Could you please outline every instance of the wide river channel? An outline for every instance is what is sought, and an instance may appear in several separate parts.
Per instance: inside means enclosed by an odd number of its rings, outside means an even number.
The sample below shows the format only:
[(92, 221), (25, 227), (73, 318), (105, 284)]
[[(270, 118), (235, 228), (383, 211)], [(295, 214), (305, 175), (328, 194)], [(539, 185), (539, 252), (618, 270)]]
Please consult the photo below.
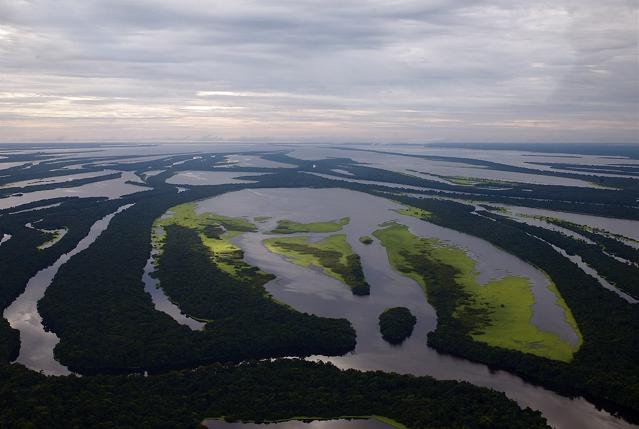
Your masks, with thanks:
[[(339, 367), (431, 376), (438, 379), (463, 380), (503, 392), (522, 406), (540, 410), (552, 426), (558, 428), (629, 428), (633, 426), (595, 407), (582, 398), (571, 399), (525, 382), (520, 378), (504, 371), (491, 371), (486, 366), (439, 353), (427, 346), (427, 333), (435, 329), (437, 322), (436, 313), (426, 300), (423, 292), (416, 282), (399, 274), (391, 268), (384, 248), (376, 240), (370, 245), (361, 244), (357, 238), (373, 233), (384, 221), (395, 220), (409, 227), (412, 233), (420, 236), (437, 238), (446, 243), (462, 248), (476, 261), (477, 280), (481, 283), (511, 275), (527, 277), (535, 299), (532, 321), (539, 329), (558, 334), (563, 341), (573, 343), (578, 340), (575, 333), (565, 321), (562, 308), (555, 303), (555, 297), (547, 286), (549, 282), (543, 272), (480, 239), (397, 213), (398, 204), (386, 199), (344, 189), (260, 189), (234, 192), (198, 202), (197, 213), (210, 212), (233, 217), (244, 217), (252, 221), (254, 217), (270, 216), (269, 220), (256, 224), (260, 232), (243, 234), (233, 240), (245, 251), (245, 261), (277, 276), (265, 286), (275, 298), (301, 311), (326, 317), (345, 318), (351, 321), (357, 333), (357, 345), (354, 351), (342, 357), (313, 356), (314, 360), (330, 361)], [(262, 242), (281, 218), (305, 223), (338, 219), (349, 216), (351, 222), (338, 233), (345, 234), (354, 251), (360, 255), (365, 275), (371, 286), (369, 297), (354, 296), (345, 285), (313, 268), (304, 268), (291, 263), (281, 256), (268, 252)], [(382, 340), (378, 325), (378, 316), (384, 309), (396, 306), (406, 306), (418, 317), (413, 335), (400, 346), (392, 346)], [(320, 238), (331, 234), (298, 234)], [(235, 423), (232, 427), (250, 427)]]

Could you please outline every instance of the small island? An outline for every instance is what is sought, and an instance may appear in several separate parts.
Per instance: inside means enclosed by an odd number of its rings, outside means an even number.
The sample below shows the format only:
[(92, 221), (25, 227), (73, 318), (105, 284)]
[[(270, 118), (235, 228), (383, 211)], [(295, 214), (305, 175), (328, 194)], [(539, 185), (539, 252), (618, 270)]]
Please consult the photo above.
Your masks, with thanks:
[(358, 240), (362, 243), (366, 245), (369, 245), (373, 243), (373, 239), (370, 236), (366, 235), (365, 236), (361, 236)]
[(410, 206), (404, 205), (402, 207), (394, 210), (397, 213), (406, 216), (414, 217), (420, 219), (429, 219), (432, 215), (432, 213), (422, 209)]
[(269, 251), (283, 256), (292, 263), (305, 267), (314, 266), (320, 268), (325, 274), (334, 278), (349, 286), (354, 295), (370, 295), (370, 286), (365, 280), (360, 258), (352, 249), (344, 234), (330, 236), (319, 241), (311, 242), (309, 237), (305, 236), (268, 238), (262, 242)]
[(276, 228), (271, 231), (272, 234), (312, 233), (327, 233), (340, 231), (343, 226), (347, 225), (350, 221), (350, 217), (345, 217), (343, 218), (324, 222), (300, 223), (284, 219), (285, 220), (279, 220)]
[(417, 318), (405, 307), (393, 307), (385, 310), (379, 317), (379, 321), (380, 331), (384, 340), (392, 344), (400, 344), (411, 335)]

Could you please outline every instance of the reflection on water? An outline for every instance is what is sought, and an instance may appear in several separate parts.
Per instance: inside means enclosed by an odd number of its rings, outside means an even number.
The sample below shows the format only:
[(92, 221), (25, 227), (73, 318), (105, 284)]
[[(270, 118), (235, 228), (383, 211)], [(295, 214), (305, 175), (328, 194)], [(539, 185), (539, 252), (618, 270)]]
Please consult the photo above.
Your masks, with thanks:
[[(311, 147), (300, 147), (288, 154), (293, 157), (307, 160), (322, 159), (333, 157), (340, 158), (349, 158), (357, 162), (373, 167), (411, 175), (416, 175), (431, 180), (442, 181), (437, 176), (454, 176), (478, 178), (484, 179), (546, 185), (557, 185), (583, 187), (592, 187), (592, 184), (584, 180), (543, 175), (495, 170), (479, 166), (454, 162), (435, 161), (427, 159), (398, 155), (394, 155), (348, 150), (348, 148), (340, 149), (335, 149)], [(470, 158), (463, 150), (456, 153), (448, 153), (443, 156)], [(425, 154), (430, 155), (437, 154), (430, 148)], [(398, 152), (393, 149), (387, 148), (390, 152)], [(530, 164), (527, 168), (531, 168)]]
[(62, 176), (44, 177), (36, 179), (27, 180), (0, 185), (0, 189), (6, 188), (31, 186), (36, 185), (60, 183), (89, 178), (94, 178), (115, 173), (117, 171), (111, 170), (101, 170), (103, 171), (92, 172), (73, 174)]
[[(159, 255), (158, 249), (152, 248), (151, 253), (144, 268), (142, 279), (145, 285), (144, 289), (151, 297), (156, 310), (166, 313), (179, 323), (188, 326), (193, 330), (203, 330), (206, 324), (193, 319), (182, 313), (178, 306), (173, 303), (159, 286), (159, 280), (153, 276), (155, 269), (154, 263)], [(157, 234), (162, 234), (162, 231), (156, 231)]]
[[(598, 272), (583, 261), (581, 257), (577, 255), (570, 255), (563, 249), (551, 243), (542, 240), (552, 247), (554, 250), (574, 263), (583, 271), (587, 274), (593, 277), (605, 288), (613, 292), (629, 303), (638, 305), (639, 301), (608, 282), (607, 280), (600, 276)], [(543, 221), (525, 216), (510, 216), (511, 219), (527, 224), (561, 232), (585, 241), (590, 242), (588, 239), (571, 231)], [(541, 240), (538, 236), (537, 238)]]
[[(492, 372), (485, 366), (447, 355), (441, 355), (426, 345), (426, 334), (436, 328), (436, 315), (417, 283), (395, 272), (389, 265), (385, 251), (376, 240), (371, 246), (360, 243), (358, 237), (369, 234), (384, 220), (396, 219), (410, 227), (413, 233), (424, 236), (433, 236), (462, 247), (479, 260), (477, 268), (481, 280), (500, 278), (511, 273), (530, 277), (535, 295), (537, 322), (568, 337), (572, 331), (563, 320), (563, 313), (554, 303), (554, 297), (547, 289), (545, 276), (533, 267), (479, 239), (392, 212), (398, 205), (384, 199), (356, 192), (336, 189), (259, 189), (229, 193), (200, 202), (196, 212), (213, 212), (232, 217), (272, 216), (270, 220), (257, 224), (261, 232), (244, 234), (234, 240), (244, 251), (247, 262), (277, 276), (265, 286), (273, 296), (301, 311), (327, 317), (344, 317), (350, 320), (357, 332), (357, 345), (354, 352), (342, 357), (317, 356), (311, 359), (330, 361), (339, 367), (427, 375), (440, 379), (464, 380), (504, 392), (522, 405), (541, 410), (553, 426), (560, 428), (574, 428), (631, 427), (625, 423), (599, 410), (583, 399), (569, 399), (524, 382), (519, 378), (503, 371)], [(287, 262), (283, 257), (266, 251), (262, 243), (279, 218), (307, 222), (339, 218), (350, 215), (351, 221), (344, 229), (350, 244), (361, 257), (364, 272), (371, 287), (371, 295), (364, 297), (353, 296), (347, 287), (317, 270), (305, 268)], [(399, 347), (391, 346), (383, 340), (379, 331), (377, 317), (385, 308), (405, 305), (418, 319), (412, 336)]]
[(20, 331), (20, 353), (16, 361), (31, 369), (51, 375), (65, 375), (70, 373), (67, 368), (55, 360), (53, 350), (60, 340), (52, 331), (46, 331), (42, 324), (42, 319), (37, 308), (37, 303), (44, 295), (46, 290), (53, 280), (60, 267), (77, 254), (89, 247), (95, 240), (107, 227), (113, 217), (133, 204), (129, 204), (121, 207), (113, 213), (106, 216), (93, 224), (87, 236), (82, 239), (72, 251), (59, 257), (54, 264), (40, 271), (28, 281), (25, 291), (4, 311), (4, 316), (13, 328)]
[(227, 422), (220, 420), (209, 419), (204, 421), (203, 424), (207, 429), (392, 429), (392, 426), (373, 419), (358, 419), (350, 420), (344, 419), (322, 420), (316, 420), (309, 422), (294, 420), (283, 422), (265, 424), (261, 424), (248, 422)]
[(294, 168), (296, 165), (285, 163), (268, 160), (256, 155), (227, 155), (225, 163), (216, 167), (243, 167), (274, 168)]
[(1, 239), (0, 237), (0, 245), (1, 245), (6, 242), (10, 239), (11, 239), (12, 235), (10, 234), (4, 234), (4, 232)]
[(581, 225), (597, 228), (607, 231), (614, 234), (618, 234), (635, 240), (639, 240), (639, 222), (631, 220), (601, 217), (590, 215), (549, 210), (536, 208), (490, 203), (492, 205), (502, 207), (509, 209), (511, 213), (520, 217), (523, 215), (530, 216), (540, 216), (557, 218)]
[(236, 183), (254, 183), (254, 180), (244, 180), (240, 178), (244, 177), (257, 176), (263, 175), (266, 173), (250, 172), (237, 172), (215, 171), (186, 171), (178, 173), (166, 180), (166, 183), (180, 185), (216, 185)]
[(139, 182), (139, 178), (132, 172), (123, 172), (122, 177), (114, 179), (91, 183), (75, 187), (54, 189), (30, 192), (5, 198), (0, 198), (0, 209), (4, 209), (42, 200), (64, 197), (106, 197), (112, 199), (118, 198), (122, 196), (151, 189), (152, 188), (126, 183), (128, 181)]

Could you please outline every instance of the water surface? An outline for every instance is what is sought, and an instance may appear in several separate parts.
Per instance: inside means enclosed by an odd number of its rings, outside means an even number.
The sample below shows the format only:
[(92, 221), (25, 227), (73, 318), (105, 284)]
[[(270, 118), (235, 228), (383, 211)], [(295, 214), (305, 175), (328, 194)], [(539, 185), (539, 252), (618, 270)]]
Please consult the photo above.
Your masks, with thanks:
[(222, 420), (216, 420), (210, 419), (203, 422), (204, 426), (209, 429), (392, 429), (392, 426), (374, 419), (364, 419), (350, 420), (344, 419), (322, 420), (316, 420), (309, 422), (294, 420), (283, 422), (265, 424), (261, 424), (248, 422), (226, 422)]
[[(426, 345), (426, 334), (435, 329), (437, 321), (434, 309), (429, 305), (417, 283), (395, 272), (389, 265), (385, 250), (377, 241), (367, 247), (356, 239), (362, 235), (369, 235), (384, 220), (396, 219), (410, 227), (417, 235), (432, 236), (462, 247), (476, 257), (481, 256), (477, 269), (481, 278), (498, 278), (511, 274), (524, 275), (531, 280), (537, 303), (535, 314), (541, 315), (536, 322), (567, 337), (572, 332), (563, 319), (563, 314), (554, 303), (554, 296), (549, 294), (546, 302), (543, 292), (546, 280), (542, 273), (514, 257), (476, 238), (394, 213), (390, 209), (398, 207), (397, 203), (353, 191), (330, 189), (259, 189), (229, 193), (200, 202), (197, 208), (198, 214), (207, 211), (235, 217), (272, 216), (267, 222), (257, 224), (261, 232), (244, 234), (234, 240), (244, 251), (246, 261), (276, 275), (276, 279), (266, 285), (268, 291), (276, 298), (301, 311), (327, 317), (344, 317), (349, 319), (357, 332), (357, 345), (355, 351), (341, 357), (316, 356), (312, 359), (330, 361), (339, 367), (433, 376), (439, 379), (465, 380), (474, 384), (502, 391), (522, 405), (541, 410), (554, 426), (560, 428), (619, 428), (631, 426), (596, 408), (583, 399), (569, 399), (539, 387), (527, 384), (518, 377), (503, 371), (491, 371), (485, 366), (437, 352)], [(364, 272), (371, 287), (371, 296), (355, 297), (346, 286), (316, 269), (303, 268), (288, 262), (281, 256), (267, 252), (262, 243), (279, 218), (305, 222), (334, 219), (349, 215), (352, 222), (343, 229), (353, 249), (361, 256)], [(377, 318), (384, 309), (393, 306), (407, 306), (418, 319), (412, 336), (400, 346), (391, 346), (380, 337)]]
[(60, 267), (71, 259), (75, 255), (88, 248), (107, 227), (113, 217), (133, 204), (129, 204), (121, 207), (117, 210), (94, 223), (86, 237), (81, 240), (73, 250), (61, 256), (50, 266), (41, 270), (29, 280), (23, 293), (8, 307), (4, 311), (4, 316), (8, 321), (11, 327), (20, 331), (20, 352), (16, 361), (35, 371), (40, 371), (48, 375), (67, 375), (71, 372), (64, 366), (54, 359), (53, 350), (60, 340), (55, 333), (45, 330), (37, 306), (38, 301), (43, 298), (46, 290), (53, 280)]

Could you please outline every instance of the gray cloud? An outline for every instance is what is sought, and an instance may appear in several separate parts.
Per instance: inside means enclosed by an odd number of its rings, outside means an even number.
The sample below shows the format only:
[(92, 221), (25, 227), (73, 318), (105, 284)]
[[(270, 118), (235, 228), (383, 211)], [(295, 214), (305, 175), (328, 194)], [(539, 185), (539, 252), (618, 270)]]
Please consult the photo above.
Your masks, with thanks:
[(637, 5), (632, 1), (559, 0), (555, 2), (431, 0), (363, 1), (232, 1), (210, 3), (193, 0), (169, 1), (18, 0), (0, 3), (0, 141), (60, 140), (202, 139), (212, 135), (225, 139), (415, 141), (445, 140), (470, 141), (638, 141)]

